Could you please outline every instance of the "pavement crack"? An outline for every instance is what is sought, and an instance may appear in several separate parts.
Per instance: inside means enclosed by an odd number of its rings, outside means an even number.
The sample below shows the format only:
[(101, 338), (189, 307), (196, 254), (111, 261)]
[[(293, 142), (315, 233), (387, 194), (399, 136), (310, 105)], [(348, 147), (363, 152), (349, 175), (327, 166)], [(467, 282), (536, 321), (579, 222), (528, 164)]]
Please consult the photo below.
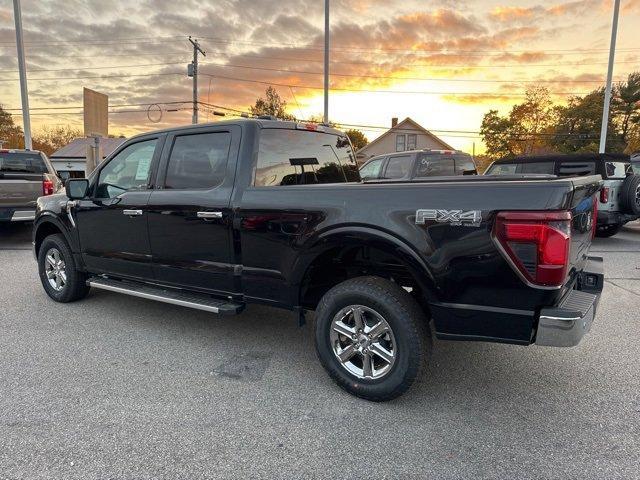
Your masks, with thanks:
[(626, 288), (614, 282), (609, 279), (606, 279), (605, 281), (623, 290), (636, 296), (640, 297), (640, 294), (637, 293), (632, 290)]

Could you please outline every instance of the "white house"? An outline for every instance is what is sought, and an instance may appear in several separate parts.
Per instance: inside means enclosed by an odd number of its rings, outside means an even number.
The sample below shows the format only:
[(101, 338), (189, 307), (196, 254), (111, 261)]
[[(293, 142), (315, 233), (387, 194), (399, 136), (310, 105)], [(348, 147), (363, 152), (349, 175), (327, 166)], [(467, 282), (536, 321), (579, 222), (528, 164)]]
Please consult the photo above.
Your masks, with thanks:
[[(70, 177), (77, 178), (81, 178), (85, 176), (86, 157), (87, 147), (93, 144), (94, 139), (83, 137), (74, 139), (71, 143), (60, 149), (55, 152), (49, 157), (56, 171), (65, 179)], [(124, 142), (127, 138), (100, 138), (100, 145), (101, 153), (103, 159), (109, 155)]]
[(380, 136), (361, 149), (356, 152), (357, 161), (360, 165), (373, 156), (390, 153), (397, 152), (420, 149), (430, 149), (453, 150), (451, 146), (421, 126), (409, 117), (406, 117), (403, 121), (398, 123), (398, 119), (393, 117), (391, 129)]

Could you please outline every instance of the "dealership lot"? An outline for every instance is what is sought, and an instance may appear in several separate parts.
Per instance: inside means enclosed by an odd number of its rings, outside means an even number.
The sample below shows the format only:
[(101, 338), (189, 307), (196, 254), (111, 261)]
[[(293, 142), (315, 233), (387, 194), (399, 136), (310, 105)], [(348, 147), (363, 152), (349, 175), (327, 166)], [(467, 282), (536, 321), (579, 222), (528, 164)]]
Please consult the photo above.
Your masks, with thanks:
[(42, 289), (31, 252), (28, 226), (13, 225), (0, 228), (0, 283), (2, 302), (0, 317), (0, 479), (45, 478), (313, 478), (637, 478), (640, 449), (640, 226), (631, 226), (611, 239), (597, 239), (591, 251), (605, 257), (606, 284), (595, 325), (582, 344), (569, 350), (474, 343), (435, 342), (430, 366), (414, 387), (400, 399), (381, 405), (356, 399), (334, 385), (316, 360), (310, 324), (299, 329), (290, 313), (251, 305), (241, 317), (224, 317), (96, 290), (84, 302), (62, 305), (50, 301)]

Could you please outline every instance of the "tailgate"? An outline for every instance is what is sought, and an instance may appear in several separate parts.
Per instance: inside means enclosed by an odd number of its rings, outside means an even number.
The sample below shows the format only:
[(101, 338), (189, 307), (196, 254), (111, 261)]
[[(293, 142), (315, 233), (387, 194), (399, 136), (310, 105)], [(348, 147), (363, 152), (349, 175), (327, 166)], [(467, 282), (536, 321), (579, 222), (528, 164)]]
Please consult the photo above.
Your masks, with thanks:
[(42, 188), (43, 174), (28, 174), (24, 173), (20, 174), (4, 173), (0, 173), (0, 207), (24, 207), (35, 208), (36, 201), (38, 197), (42, 196), (43, 192)]
[(596, 194), (601, 187), (602, 183), (600, 176), (578, 177), (572, 181), (574, 187), (570, 205), (570, 209), (572, 214), (571, 233), (570, 259), (570, 279), (572, 283), (576, 274), (584, 269), (588, 259), (588, 251), (592, 241), (596, 220), (595, 215), (598, 201)]

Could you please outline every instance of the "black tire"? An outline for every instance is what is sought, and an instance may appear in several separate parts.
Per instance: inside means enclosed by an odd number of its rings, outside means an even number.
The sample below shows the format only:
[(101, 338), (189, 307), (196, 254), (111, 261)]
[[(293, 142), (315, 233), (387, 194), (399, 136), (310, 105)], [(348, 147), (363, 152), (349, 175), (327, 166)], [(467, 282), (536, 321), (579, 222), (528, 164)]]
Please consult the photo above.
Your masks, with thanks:
[(609, 224), (611, 225), (598, 226), (596, 229), (596, 236), (602, 238), (606, 238), (611, 237), (617, 234), (621, 229), (623, 225), (621, 224)]
[(623, 212), (632, 215), (640, 215), (640, 175), (630, 175), (624, 179), (621, 189), (621, 203)]
[[(330, 290), (323, 296), (316, 311), (315, 338), (317, 354), (322, 365), (337, 384), (351, 394), (372, 401), (378, 402), (390, 400), (403, 394), (413, 383), (425, 362), (431, 346), (427, 326), (427, 320), (424, 313), (418, 304), (406, 291), (395, 284), (379, 277), (368, 276), (351, 279), (341, 283)], [(351, 372), (338, 358), (331, 340), (332, 321), (351, 306), (362, 306), (366, 308), (366, 315), (379, 315), (387, 324), (392, 334), (384, 338), (393, 338), (394, 361), (380, 378), (364, 378)], [(346, 335), (339, 338), (354, 345), (359, 343), (355, 340), (349, 340)], [(376, 355), (371, 354), (375, 362), (381, 360)]]
[[(61, 234), (49, 235), (44, 239), (40, 247), (38, 255), (38, 261), (39, 275), (43, 286), (48, 296), (57, 302), (66, 303), (82, 299), (88, 294), (90, 289), (86, 284), (86, 275), (78, 270), (70, 248), (65, 239)], [(51, 284), (47, 272), (51, 267), (51, 263), (47, 259), (48, 254), (55, 255), (56, 251), (63, 264), (58, 265), (63, 265), (59, 270), (60, 273), (64, 272), (66, 280), (58, 291), (55, 286)], [(58, 278), (62, 275), (53, 275)]]

